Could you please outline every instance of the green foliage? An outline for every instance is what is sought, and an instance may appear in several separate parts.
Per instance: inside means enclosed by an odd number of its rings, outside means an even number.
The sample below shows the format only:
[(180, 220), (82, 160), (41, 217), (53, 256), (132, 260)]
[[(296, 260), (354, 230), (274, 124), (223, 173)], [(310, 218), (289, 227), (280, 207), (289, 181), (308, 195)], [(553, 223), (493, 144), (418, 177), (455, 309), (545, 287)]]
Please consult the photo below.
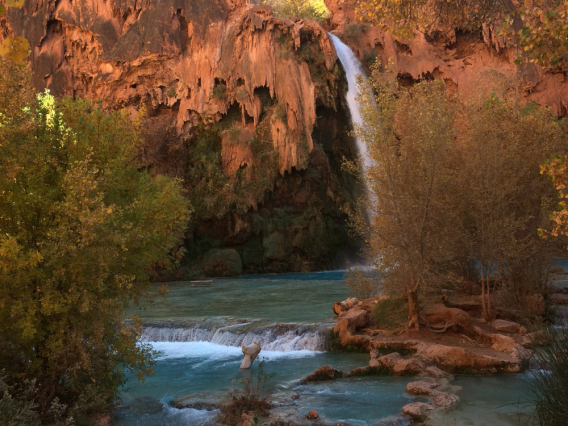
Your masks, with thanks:
[(128, 322), (123, 321), (123, 311), (130, 304), (149, 297), (148, 274), (153, 267), (165, 268), (175, 262), (179, 254), (171, 251), (181, 238), (189, 217), (188, 204), (177, 181), (148, 173), (136, 160), (141, 140), (137, 135), (141, 124), (140, 117), (133, 121), (124, 113), (107, 114), (87, 101), (66, 99), (56, 108), (54, 98), (47, 93), (34, 97), (27, 83), (28, 77), (23, 68), (4, 60), (0, 61), (0, 270), (0, 368), (5, 368), (11, 381), (35, 380), (37, 411), (45, 423), (50, 421), (51, 411), (55, 410), (68, 417), (102, 409), (112, 402), (125, 381), (125, 369), (137, 373), (140, 377), (150, 372), (152, 352), (148, 346), (137, 344), (141, 324), (134, 318)]
[[(189, 189), (190, 197), (197, 218), (201, 219), (220, 218), (232, 211), (243, 213), (256, 206), (263, 200), (268, 190), (272, 188), (278, 172), (276, 153), (273, 149), (272, 142), (266, 138), (270, 135), (261, 135), (257, 133), (251, 141), (240, 141), (240, 127), (236, 127), (230, 117), (226, 117), (220, 122), (212, 126), (202, 128), (198, 135), (192, 140), (189, 154), (187, 160), (187, 182), (193, 183)], [(221, 156), (222, 146), (222, 136), (224, 128), (228, 129), (226, 136), (226, 145), (239, 145), (242, 149), (249, 148), (255, 163), (245, 170), (238, 170), (234, 176), (227, 175), (223, 169)], [(263, 128), (262, 122), (258, 129)]]
[(213, 98), (223, 100), (227, 98), (226, 89), (226, 85), (224, 84), (217, 84), (213, 89), (213, 90), (212, 94)]
[(368, 51), (364, 53), (363, 58), (364, 63), (369, 67), (370, 67), (375, 64), (378, 58), (378, 54), (376, 52), (372, 51)]
[(301, 18), (319, 20), (327, 19), (329, 16), (329, 12), (323, 0), (262, 0), (262, 3), (269, 5), (274, 9), (276, 16), (283, 18)]
[(176, 93), (174, 88), (169, 88), (166, 93), (167, 96), (170, 97), (174, 97)]
[(538, 423), (543, 426), (560, 426), (565, 424), (568, 417), (568, 330), (564, 327), (559, 329), (553, 327), (549, 331), (549, 344), (538, 349), (536, 355), (544, 365), (544, 369), (537, 369), (533, 370), (534, 378), (533, 386), (535, 407), (535, 416)]
[(391, 298), (377, 301), (372, 313), (375, 324), (378, 328), (392, 331), (403, 328), (406, 324), (408, 315), (408, 304), (404, 299), (391, 297)]
[(34, 401), (36, 395), (36, 390), (32, 382), (28, 381), (19, 389), (13, 385), (8, 385), (7, 380), (7, 376), (4, 371), (0, 371), (0, 424), (7, 426), (34, 426), (38, 424), (39, 420), (36, 410), (37, 406)]

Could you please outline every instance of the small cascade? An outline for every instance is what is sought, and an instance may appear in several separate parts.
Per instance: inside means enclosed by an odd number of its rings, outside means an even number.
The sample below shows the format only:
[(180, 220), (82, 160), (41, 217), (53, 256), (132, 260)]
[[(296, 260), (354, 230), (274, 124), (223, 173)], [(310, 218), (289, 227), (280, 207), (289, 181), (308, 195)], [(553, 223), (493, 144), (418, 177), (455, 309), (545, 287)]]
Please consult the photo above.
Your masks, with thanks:
[(328, 341), (329, 327), (323, 326), (294, 325), (290, 324), (247, 328), (250, 323), (242, 323), (223, 327), (207, 328), (198, 326), (190, 327), (175, 327), (155, 325), (143, 326), (141, 341), (146, 342), (209, 342), (227, 346), (238, 347), (258, 342), (264, 351), (278, 351), (285, 352), (306, 350), (311, 351), (325, 351), (329, 345)]
[[(339, 59), (345, 71), (348, 84), (348, 91), (346, 96), (346, 100), (349, 108), (353, 127), (364, 125), (359, 103), (357, 99), (360, 93), (359, 86), (357, 79), (358, 75), (365, 76), (361, 63), (350, 48), (342, 42), (339, 38), (332, 34), (328, 34), (333, 42)], [(368, 170), (374, 163), (370, 157), (368, 152), (368, 148), (365, 142), (356, 137), (356, 142), (358, 153), (360, 157), (362, 171), (366, 181)], [(372, 196), (372, 192), (367, 182), (366, 182), (368, 195)]]

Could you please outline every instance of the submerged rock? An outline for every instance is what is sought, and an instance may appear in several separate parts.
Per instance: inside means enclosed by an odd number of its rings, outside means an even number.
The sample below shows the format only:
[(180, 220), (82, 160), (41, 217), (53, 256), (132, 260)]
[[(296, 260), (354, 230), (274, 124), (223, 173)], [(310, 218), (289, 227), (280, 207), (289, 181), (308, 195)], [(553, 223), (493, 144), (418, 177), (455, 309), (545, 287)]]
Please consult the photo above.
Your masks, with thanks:
[(415, 421), (421, 422), (425, 420), (428, 416), (428, 412), (435, 409), (435, 407), (429, 404), (420, 402), (412, 403), (406, 405), (402, 408), (402, 412), (411, 417)]
[(319, 415), (317, 411), (316, 410), (312, 410), (307, 413), (306, 418), (310, 420), (314, 420), (319, 418)]
[(305, 377), (302, 381), (303, 383), (324, 381), (331, 380), (338, 378), (344, 377), (345, 373), (344, 372), (333, 367), (329, 365), (325, 365), (320, 367), (312, 373)]

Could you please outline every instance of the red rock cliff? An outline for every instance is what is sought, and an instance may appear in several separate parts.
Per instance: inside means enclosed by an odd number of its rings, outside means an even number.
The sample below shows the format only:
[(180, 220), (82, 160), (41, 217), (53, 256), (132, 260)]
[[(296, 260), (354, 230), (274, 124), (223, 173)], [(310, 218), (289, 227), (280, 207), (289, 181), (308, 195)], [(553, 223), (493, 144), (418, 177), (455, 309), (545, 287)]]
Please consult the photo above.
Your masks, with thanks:
[(488, 27), (476, 34), (465, 34), (453, 29), (446, 29), (435, 34), (424, 34), (417, 31), (413, 40), (395, 39), (392, 35), (373, 26), (359, 22), (354, 11), (356, 0), (324, 0), (331, 12), (328, 29), (340, 36), (359, 56), (362, 60), (372, 61), (377, 54), (385, 64), (390, 58), (394, 63), (399, 78), (411, 80), (434, 77), (446, 80), (448, 88), (465, 92), (475, 92), (490, 73), (498, 73), (511, 77), (520, 78), (524, 84), (525, 98), (550, 107), (557, 116), (566, 116), (568, 108), (568, 82), (566, 73), (547, 71), (530, 64), (522, 66), (515, 65), (516, 49), (504, 47), (504, 43)]
[[(34, 74), (33, 83), (37, 90), (48, 88), (57, 96), (78, 96), (94, 100), (101, 99), (104, 107), (114, 108), (123, 107), (135, 109), (143, 102), (152, 110), (166, 115), (165, 122), (176, 127), (179, 137), (191, 135), (198, 123), (218, 121), (236, 102), (257, 126), (261, 112), (261, 102), (255, 89), (267, 87), (272, 97), (277, 99), (283, 112), (269, 122), (273, 145), (278, 153), (279, 170), (281, 174), (295, 167), (305, 168), (300, 149), (313, 149), (312, 133), (316, 118), (316, 97), (327, 90), (321, 84), (313, 81), (308, 64), (292, 54), (306, 40), (317, 43), (325, 55), (325, 65), (330, 72), (337, 62), (334, 47), (322, 28), (314, 22), (295, 22), (276, 19), (267, 7), (248, 4), (248, 0), (58, 0), (26, 0), (23, 9), (9, 8), (0, 39), (6, 36), (24, 36), (29, 40), (31, 48), (30, 62)], [(240, 164), (227, 164), (229, 170), (239, 169)], [(236, 155), (234, 161), (243, 162), (242, 155)]]

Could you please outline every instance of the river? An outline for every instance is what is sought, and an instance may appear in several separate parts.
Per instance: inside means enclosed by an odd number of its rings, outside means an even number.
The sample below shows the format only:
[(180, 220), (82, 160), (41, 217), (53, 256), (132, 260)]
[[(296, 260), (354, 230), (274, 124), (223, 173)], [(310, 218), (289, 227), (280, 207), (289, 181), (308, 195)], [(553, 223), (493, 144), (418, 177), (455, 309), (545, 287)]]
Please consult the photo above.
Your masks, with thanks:
[[(241, 344), (258, 340), (264, 348), (258, 358), (263, 360), (266, 374), (274, 374), (271, 383), (275, 395), (294, 394), (293, 408), (304, 414), (313, 409), (317, 410), (322, 418), (329, 421), (348, 421), (355, 424), (370, 425), (386, 419), (397, 424), (405, 424), (400, 415), (401, 406), (419, 400), (405, 393), (405, 384), (414, 379), (407, 377), (374, 377), (338, 380), (333, 382), (299, 385), (297, 381), (320, 366), (330, 364), (339, 369), (347, 370), (368, 364), (368, 354), (343, 354), (325, 351), (328, 345), (327, 337), (334, 318), (331, 308), (334, 301), (345, 299), (349, 294), (341, 271), (324, 273), (254, 276), (232, 279), (214, 279), (212, 287), (192, 287), (188, 282), (171, 283), (167, 302), (157, 302), (139, 312), (145, 324), (143, 339), (159, 351), (155, 375), (139, 384), (133, 376), (122, 393), (123, 405), (114, 415), (115, 423), (122, 426), (187, 425), (204, 425), (216, 415), (215, 411), (171, 408), (168, 404), (176, 397), (192, 395), (197, 400), (209, 400), (228, 395), (242, 377), (251, 372), (238, 369), (242, 359)], [(530, 396), (527, 375), (503, 375), (491, 377), (458, 376), (454, 382), (464, 390), (458, 392), (463, 401), (443, 419), (453, 425), (484, 425), (509, 426), (519, 424), (519, 418), (526, 419), (525, 413), (531, 409), (523, 404)], [(253, 373), (259, 368), (256, 361)]]

